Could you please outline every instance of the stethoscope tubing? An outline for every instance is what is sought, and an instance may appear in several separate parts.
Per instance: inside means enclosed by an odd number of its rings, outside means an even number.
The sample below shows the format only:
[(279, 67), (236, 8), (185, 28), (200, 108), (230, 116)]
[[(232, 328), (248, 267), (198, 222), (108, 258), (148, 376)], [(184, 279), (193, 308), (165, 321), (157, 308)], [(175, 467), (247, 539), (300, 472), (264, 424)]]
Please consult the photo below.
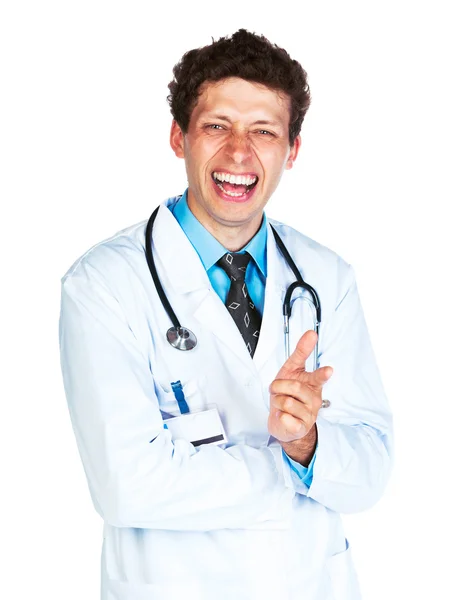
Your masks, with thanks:
[(160, 207), (158, 206), (151, 215), (148, 221), (145, 234), (145, 253), (147, 262), (159, 297), (165, 309), (165, 310), (173, 324), (174, 328), (180, 331), (181, 325), (176, 315), (171, 306), (163, 288), (156, 270), (152, 249), (152, 235), (154, 222)]

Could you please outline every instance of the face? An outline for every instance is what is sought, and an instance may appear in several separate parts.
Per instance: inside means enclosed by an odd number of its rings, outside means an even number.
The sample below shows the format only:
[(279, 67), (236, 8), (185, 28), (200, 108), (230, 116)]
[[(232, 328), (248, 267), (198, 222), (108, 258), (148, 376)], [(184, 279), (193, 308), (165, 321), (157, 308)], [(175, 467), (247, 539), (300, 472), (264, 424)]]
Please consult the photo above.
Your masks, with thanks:
[(300, 137), (296, 139), (292, 148), (289, 144), (289, 97), (260, 85), (237, 78), (229, 78), (219, 82), (203, 84), (201, 95), (191, 115), (188, 131), (184, 136), (177, 123), (173, 122), (171, 132), (171, 145), (177, 156), (185, 160), (188, 182), (188, 204), (194, 215), (218, 239), (225, 237), (242, 239), (245, 243), (254, 236), (261, 223), (263, 209), (277, 186), (285, 169), (292, 167), (300, 146)]

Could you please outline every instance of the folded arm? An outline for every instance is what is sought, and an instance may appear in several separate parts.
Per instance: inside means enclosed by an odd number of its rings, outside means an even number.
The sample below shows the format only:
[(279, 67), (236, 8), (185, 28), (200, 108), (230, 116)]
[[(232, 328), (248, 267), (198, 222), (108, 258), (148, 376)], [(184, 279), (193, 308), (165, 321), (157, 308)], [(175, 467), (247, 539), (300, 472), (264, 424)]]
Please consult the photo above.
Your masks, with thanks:
[(148, 359), (141, 350), (118, 302), (97, 272), (89, 265), (83, 265), (73, 275), (63, 279), (60, 325), (60, 342), (63, 379), (73, 427), (95, 507), (104, 520), (115, 526), (188, 530), (202, 530), (250, 527), (269, 522), (272, 526), (283, 527), (290, 513), (294, 494), (288, 472), (282, 468), (282, 451), (279, 443), (258, 449), (244, 445), (235, 445), (227, 449), (209, 445), (197, 448), (183, 440), (172, 440), (170, 432), (164, 429)]

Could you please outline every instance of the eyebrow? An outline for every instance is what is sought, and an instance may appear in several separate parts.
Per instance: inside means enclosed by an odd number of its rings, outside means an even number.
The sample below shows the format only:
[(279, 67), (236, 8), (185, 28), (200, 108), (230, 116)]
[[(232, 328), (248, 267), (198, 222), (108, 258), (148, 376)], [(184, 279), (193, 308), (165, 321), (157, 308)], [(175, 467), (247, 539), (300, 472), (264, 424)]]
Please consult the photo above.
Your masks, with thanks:
[[(252, 125), (264, 125), (277, 126), (281, 126), (281, 123), (277, 121), (273, 120), (268, 120), (260, 119), (252, 123)], [(206, 119), (216, 119), (224, 121), (231, 123), (231, 119), (227, 116), (222, 114), (209, 114), (204, 117)]]

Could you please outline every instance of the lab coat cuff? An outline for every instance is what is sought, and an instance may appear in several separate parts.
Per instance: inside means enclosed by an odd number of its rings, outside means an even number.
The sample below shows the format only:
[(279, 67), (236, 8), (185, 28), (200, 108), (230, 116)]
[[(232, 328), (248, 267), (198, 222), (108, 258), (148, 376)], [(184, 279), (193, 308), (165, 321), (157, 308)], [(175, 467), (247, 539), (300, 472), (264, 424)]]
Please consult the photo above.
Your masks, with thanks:
[(270, 440), (268, 446), (274, 457), (277, 470), (282, 475), (285, 486), (295, 492), (306, 496), (308, 492), (308, 487), (291, 467), (288, 456), (284, 452), (280, 443), (274, 437), (270, 437)]
[(318, 444), (314, 469), (314, 476), (307, 496), (337, 512), (344, 513), (358, 512), (372, 506), (378, 501), (388, 480), (391, 458), (386, 444), (387, 436), (378, 429), (363, 422), (349, 423), (331, 422), (319, 415), (317, 419)]
[(282, 447), (277, 439), (272, 436), (271, 435), (268, 444), (268, 448), (272, 454), (275, 462), (276, 469), (278, 473), (283, 479), (285, 486), (290, 489), (295, 490), (295, 483), (293, 479), (293, 473), (289, 465), (285, 459)]
[(335, 479), (339, 479), (338, 472), (342, 472), (343, 466), (337, 456), (337, 425), (324, 418), (319, 414), (316, 421), (317, 433), (317, 445), (314, 457), (314, 476), (309, 488), (307, 495), (320, 502), (324, 502), (333, 487), (333, 483)]

